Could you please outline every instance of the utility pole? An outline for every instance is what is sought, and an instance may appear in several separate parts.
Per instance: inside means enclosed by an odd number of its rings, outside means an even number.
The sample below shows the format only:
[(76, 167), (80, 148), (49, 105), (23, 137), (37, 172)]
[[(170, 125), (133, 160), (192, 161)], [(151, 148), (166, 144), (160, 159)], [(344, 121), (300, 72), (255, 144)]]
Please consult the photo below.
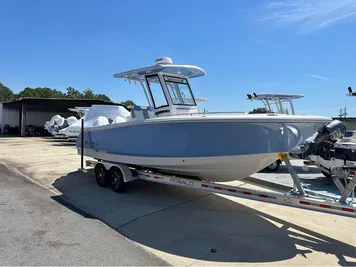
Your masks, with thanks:
[(339, 115), (337, 115), (341, 118), (340, 119), (343, 117), (346, 118), (347, 112), (347, 107), (344, 107), (344, 109), (340, 109), (339, 111)]
[(345, 119), (347, 114), (346, 110), (347, 112), (347, 107), (344, 107), (344, 113), (343, 114)]

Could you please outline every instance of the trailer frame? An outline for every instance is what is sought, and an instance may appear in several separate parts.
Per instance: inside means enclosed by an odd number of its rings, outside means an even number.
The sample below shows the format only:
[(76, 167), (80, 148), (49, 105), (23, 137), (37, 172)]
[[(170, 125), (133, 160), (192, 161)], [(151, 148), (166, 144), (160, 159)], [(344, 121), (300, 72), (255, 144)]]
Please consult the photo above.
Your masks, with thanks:
[(111, 186), (113, 190), (120, 193), (126, 190), (126, 183), (139, 179), (147, 181), (193, 189), (247, 199), (293, 207), (356, 218), (356, 204), (354, 196), (354, 190), (356, 186), (356, 176), (355, 167), (344, 168), (345, 172), (349, 173), (350, 179), (346, 186), (336, 184), (342, 196), (339, 198), (316, 192), (305, 187), (291, 164), (287, 153), (280, 153), (279, 159), (287, 165), (289, 173), (294, 183), (294, 187), (290, 191), (283, 193), (250, 189), (238, 186), (233, 186), (174, 175), (156, 172), (141, 166), (131, 166), (122, 163), (105, 161), (98, 159), (90, 160), (86, 160), (86, 166), (94, 167), (94, 171), (98, 185), (104, 187)]

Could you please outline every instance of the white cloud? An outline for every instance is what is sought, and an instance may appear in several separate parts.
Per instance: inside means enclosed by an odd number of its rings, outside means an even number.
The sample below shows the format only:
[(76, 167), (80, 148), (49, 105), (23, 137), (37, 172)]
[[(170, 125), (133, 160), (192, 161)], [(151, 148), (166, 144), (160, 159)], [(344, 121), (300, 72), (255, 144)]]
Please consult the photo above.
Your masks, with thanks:
[(288, 0), (284, 1), (273, 1), (259, 7), (258, 11), (262, 13), (258, 17), (257, 22), (274, 22), (276, 26), (284, 26), (290, 24), (298, 24), (301, 32), (306, 33), (326, 28), (338, 23), (356, 19), (356, 0)]
[(325, 80), (331, 80), (328, 78), (323, 76), (312, 74), (305, 74), (308, 76), (316, 79)]

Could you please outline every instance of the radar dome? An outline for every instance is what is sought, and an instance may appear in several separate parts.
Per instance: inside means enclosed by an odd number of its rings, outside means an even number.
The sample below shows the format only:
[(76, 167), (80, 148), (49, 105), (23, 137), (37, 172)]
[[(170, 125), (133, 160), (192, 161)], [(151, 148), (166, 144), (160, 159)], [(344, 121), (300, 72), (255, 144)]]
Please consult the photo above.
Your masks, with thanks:
[(169, 57), (159, 57), (161, 58), (157, 58), (155, 61), (156, 66), (157, 65), (172, 64), (173, 64), (173, 62), (171, 58)]

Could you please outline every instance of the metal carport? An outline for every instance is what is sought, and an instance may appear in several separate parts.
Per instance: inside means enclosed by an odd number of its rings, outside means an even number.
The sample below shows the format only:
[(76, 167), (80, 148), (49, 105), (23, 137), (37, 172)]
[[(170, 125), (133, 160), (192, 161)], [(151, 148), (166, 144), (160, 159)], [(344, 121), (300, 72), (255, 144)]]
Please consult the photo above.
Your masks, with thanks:
[(93, 105), (121, 105), (110, 101), (89, 99), (78, 99), (56, 98), (37, 98), (25, 97), (2, 103), (2, 125), (8, 124), (11, 126), (20, 126), (20, 135), (25, 137), (25, 129), (26, 125), (33, 125), (39, 127), (43, 126), (46, 120), (49, 120), (53, 116), (57, 114), (61, 115), (63, 117), (75, 116), (76, 114), (68, 110), (69, 108), (78, 107), (89, 107)]

